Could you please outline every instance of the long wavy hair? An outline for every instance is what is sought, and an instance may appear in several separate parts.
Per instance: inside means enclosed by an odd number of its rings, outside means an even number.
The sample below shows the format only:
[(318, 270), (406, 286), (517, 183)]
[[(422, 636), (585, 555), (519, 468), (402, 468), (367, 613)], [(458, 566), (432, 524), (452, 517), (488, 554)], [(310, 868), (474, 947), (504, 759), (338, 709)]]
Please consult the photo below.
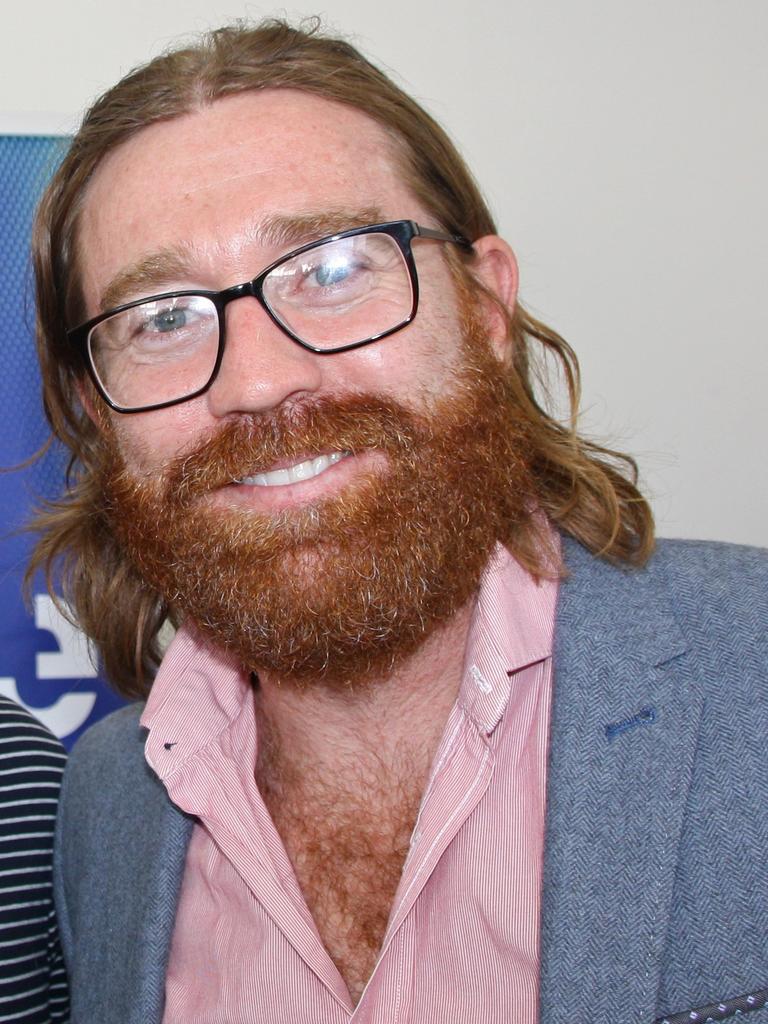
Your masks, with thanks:
[[(168, 52), (129, 74), (92, 105), (40, 204), (33, 233), (33, 254), (37, 294), (37, 343), (42, 372), (44, 408), (53, 433), (70, 452), (65, 494), (41, 509), (31, 527), (39, 533), (27, 578), (44, 569), (51, 593), (60, 594), (64, 609), (97, 644), (107, 676), (125, 697), (146, 695), (161, 656), (160, 630), (173, 613), (137, 573), (112, 535), (98, 479), (105, 453), (100, 434), (82, 406), (79, 389), (84, 383), (84, 366), (66, 338), (65, 328), (85, 318), (78, 261), (78, 220), (91, 177), (105, 156), (149, 125), (177, 117), (236, 93), (271, 88), (294, 88), (356, 108), (377, 122), (392, 139), (405, 184), (445, 230), (472, 239), (496, 232), (493, 218), (468, 168), (445, 132), (420, 106), (346, 41), (323, 34), (315, 21), (297, 28), (276, 19), (256, 25), (238, 24), (209, 33), (190, 45)], [(513, 345), (511, 388), (521, 416), (527, 422), (535, 490), (533, 500), (553, 524), (598, 555), (625, 564), (642, 564), (653, 548), (653, 526), (650, 508), (636, 487), (637, 470), (633, 459), (578, 436), (576, 425), (580, 385), (577, 359), (566, 341), (519, 306), (504, 311)], [(545, 573), (539, 532), (534, 521), (517, 532), (511, 545), (513, 554), (534, 573)], [(547, 411), (546, 377), (541, 368), (553, 362), (567, 389), (571, 413), (563, 423)], [(454, 258), (454, 270), (467, 291), (478, 293), (469, 258)]]

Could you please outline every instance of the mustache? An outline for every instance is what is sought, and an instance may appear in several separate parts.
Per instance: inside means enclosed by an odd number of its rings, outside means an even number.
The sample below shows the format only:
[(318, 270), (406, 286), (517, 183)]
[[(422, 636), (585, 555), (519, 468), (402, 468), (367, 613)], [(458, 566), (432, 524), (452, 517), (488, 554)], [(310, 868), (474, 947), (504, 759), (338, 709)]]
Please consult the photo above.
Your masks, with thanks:
[(392, 400), (368, 395), (355, 395), (342, 398), (321, 398), (260, 414), (251, 414), (225, 424), (211, 436), (169, 463), (163, 475), (166, 493), (178, 507), (188, 504), (198, 497), (241, 478), (272, 469), (276, 463), (343, 451), (356, 454), (368, 449), (377, 449), (387, 454), (407, 454), (430, 439), (431, 432), (428, 419)]

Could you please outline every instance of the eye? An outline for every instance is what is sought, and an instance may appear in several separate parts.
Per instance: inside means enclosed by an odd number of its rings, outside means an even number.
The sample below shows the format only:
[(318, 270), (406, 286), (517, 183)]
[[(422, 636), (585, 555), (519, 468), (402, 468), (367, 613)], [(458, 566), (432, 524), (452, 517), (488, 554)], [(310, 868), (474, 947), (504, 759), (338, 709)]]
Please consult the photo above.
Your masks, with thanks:
[(319, 260), (308, 261), (298, 268), (298, 275), (294, 278), (291, 300), (309, 307), (326, 307), (358, 301), (375, 286), (376, 272), (365, 258), (365, 254), (350, 251), (318, 254)]
[(134, 308), (130, 320), (126, 320), (126, 327), (130, 326), (134, 340), (152, 344), (152, 340), (190, 339), (201, 331), (207, 331), (216, 317), (215, 310), (209, 300), (199, 296), (177, 296), (169, 299), (156, 300), (142, 304)]
[(143, 302), (117, 313), (105, 321), (92, 333), (90, 342), (93, 347), (115, 351), (131, 349), (136, 352), (170, 352), (196, 345), (217, 335), (218, 329), (218, 316), (214, 304), (206, 296), (192, 295), (176, 295)]
[[(317, 292), (327, 297), (353, 287), (359, 287), (361, 275), (366, 275), (371, 268), (364, 252), (357, 252), (351, 247), (345, 248), (331, 245), (314, 251), (306, 255), (300, 260), (288, 265), (294, 293), (304, 293), (310, 299), (310, 293)], [(321, 295), (311, 296), (312, 301), (319, 299)]]
[(343, 282), (348, 276), (352, 272), (353, 268), (348, 260), (344, 259), (338, 259), (321, 264), (314, 269), (314, 277), (318, 285), (322, 287), (328, 287)]
[(264, 282), (263, 295), (272, 310), (284, 321), (296, 325), (295, 316), (335, 316), (348, 315), (370, 303), (395, 301), (400, 305), (402, 294), (410, 295), (410, 283), (400, 250), (389, 236), (377, 233), (362, 233), (320, 243), (289, 257), (272, 269)]
[(161, 311), (148, 318), (145, 325), (145, 329), (152, 330), (162, 333), (168, 333), (188, 326), (189, 322), (189, 310), (184, 308), (171, 308)]

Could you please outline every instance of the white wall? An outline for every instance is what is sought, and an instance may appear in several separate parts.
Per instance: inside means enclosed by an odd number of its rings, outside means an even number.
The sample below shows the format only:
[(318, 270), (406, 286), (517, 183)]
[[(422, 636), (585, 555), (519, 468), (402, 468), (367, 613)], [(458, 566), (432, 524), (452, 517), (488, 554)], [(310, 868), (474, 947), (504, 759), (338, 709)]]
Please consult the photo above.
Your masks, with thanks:
[[(569, 339), (582, 360), (586, 430), (636, 454), (663, 533), (768, 545), (768, 487), (764, 451), (768, 413), (764, 395), (768, 365), (768, 129), (768, 4), (763, 0), (496, 0), (492, 3), (398, 0), (365, 5), (349, 0), (327, 0), (322, 8), (288, 9), (288, 15), (320, 13), (387, 68), (448, 127), (468, 158), (521, 262), (523, 296), (530, 307)], [(160, 50), (178, 35), (245, 15), (281, 13), (274, 8), (216, 0), (80, 0), (17, 3), (5, 12), (0, 60), (0, 130), (68, 130), (89, 99), (137, 62)]]

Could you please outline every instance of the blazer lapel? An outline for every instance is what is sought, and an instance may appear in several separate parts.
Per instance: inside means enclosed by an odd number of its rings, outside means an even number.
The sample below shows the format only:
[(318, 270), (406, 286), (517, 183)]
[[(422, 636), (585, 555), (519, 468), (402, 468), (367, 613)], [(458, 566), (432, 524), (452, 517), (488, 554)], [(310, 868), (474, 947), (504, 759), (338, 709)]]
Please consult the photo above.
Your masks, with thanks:
[(566, 543), (565, 552), (570, 576), (563, 582), (557, 618), (542, 913), (540, 1024), (569, 1024), (573, 1021), (649, 1024), (654, 1018), (660, 967), (687, 791), (690, 779), (702, 700), (686, 675), (685, 641), (651, 571), (620, 571), (594, 559), (575, 544)]

